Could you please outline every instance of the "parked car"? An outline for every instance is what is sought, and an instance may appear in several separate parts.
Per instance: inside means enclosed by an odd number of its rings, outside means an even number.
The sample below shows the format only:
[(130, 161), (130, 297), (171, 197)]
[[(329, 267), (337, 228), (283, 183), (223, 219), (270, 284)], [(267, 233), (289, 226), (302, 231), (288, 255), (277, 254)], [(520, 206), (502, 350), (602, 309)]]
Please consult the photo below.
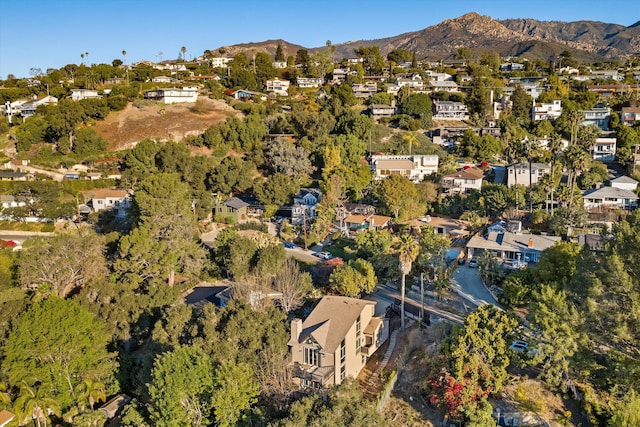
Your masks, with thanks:
[(296, 249), (297, 247), (298, 246), (291, 242), (284, 242), (283, 244), (285, 248), (290, 249)]
[(513, 341), (509, 348), (514, 351), (520, 353), (525, 353), (530, 356), (534, 356), (539, 354), (539, 350), (534, 348), (529, 348), (529, 343), (523, 340), (515, 340), (517, 341)]
[(458, 264), (460, 265), (464, 265), (466, 263), (466, 259), (463, 257), (462, 257), (458, 259)]
[(332, 258), (333, 256), (330, 252), (324, 251), (322, 253), (321, 251), (318, 255), (321, 259), (328, 260)]
[(477, 268), (478, 266), (478, 262), (477, 258), (474, 257), (469, 261), (468, 266), (471, 268)]

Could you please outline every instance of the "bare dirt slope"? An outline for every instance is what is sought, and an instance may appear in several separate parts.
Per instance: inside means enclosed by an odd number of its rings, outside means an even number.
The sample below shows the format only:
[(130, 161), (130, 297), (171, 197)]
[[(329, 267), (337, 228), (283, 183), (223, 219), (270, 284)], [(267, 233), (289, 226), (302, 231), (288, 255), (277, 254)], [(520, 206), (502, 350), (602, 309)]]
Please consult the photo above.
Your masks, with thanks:
[(110, 150), (129, 149), (142, 139), (147, 138), (180, 141), (188, 136), (201, 134), (211, 125), (222, 122), (232, 115), (242, 115), (238, 111), (234, 110), (223, 101), (219, 100), (213, 100), (200, 96), (197, 104), (175, 104), (167, 105), (161, 104), (145, 105), (141, 107), (136, 107), (130, 103), (123, 111), (113, 112), (103, 121), (98, 122), (94, 128), (96, 132), (108, 141)]

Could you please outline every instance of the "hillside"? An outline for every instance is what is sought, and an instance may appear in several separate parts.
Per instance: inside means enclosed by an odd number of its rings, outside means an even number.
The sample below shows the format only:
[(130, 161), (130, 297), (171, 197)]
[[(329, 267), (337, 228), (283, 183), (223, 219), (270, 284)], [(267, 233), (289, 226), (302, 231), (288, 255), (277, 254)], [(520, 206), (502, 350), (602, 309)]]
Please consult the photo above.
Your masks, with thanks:
[[(591, 21), (562, 22), (558, 21), (544, 22), (531, 19), (518, 19), (496, 20), (490, 17), (471, 12), (454, 19), (448, 19), (440, 23), (421, 30), (379, 39), (350, 41), (345, 43), (334, 44), (337, 57), (354, 57), (354, 50), (361, 46), (379, 46), (383, 56), (395, 49), (406, 49), (416, 53), (418, 58), (435, 60), (451, 58), (460, 47), (469, 47), (477, 58), (487, 52), (497, 52), (502, 56), (521, 56), (530, 59), (541, 59), (548, 60), (566, 50), (570, 51), (575, 59), (586, 62), (594, 62), (608, 59), (623, 59), (640, 51), (640, 26), (636, 24), (626, 27), (616, 24)], [(283, 40), (270, 40), (265, 42), (241, 44), (222, 47), (223, 51), (232, 56), (240, 52), (250, 55), (255, 51), (266, 51), (274, 56), (278, 43), (282, 44), (286, 55), (293, 55), (297, 50), (305, 47), (289, 43)], [(307, 48), (311, 53), (328, 48), (325, 46)]]
[(123, 111), (113, 112), (103, 121), (97, 122), (94, 128), (96, 132), (108, 141), (110, 150), (116, 150), (129, 148), (145, 138), (180, 141), (187, 136), (201, 134), (212, 125), (224, 121), (228, 116), (240, 113), (230, 107), (223, 101), (209, 99), (205, 97), (199, 97), (198, 112), (194, 112), (194, 104), (150, 105), (139, 108), (130, 103)]

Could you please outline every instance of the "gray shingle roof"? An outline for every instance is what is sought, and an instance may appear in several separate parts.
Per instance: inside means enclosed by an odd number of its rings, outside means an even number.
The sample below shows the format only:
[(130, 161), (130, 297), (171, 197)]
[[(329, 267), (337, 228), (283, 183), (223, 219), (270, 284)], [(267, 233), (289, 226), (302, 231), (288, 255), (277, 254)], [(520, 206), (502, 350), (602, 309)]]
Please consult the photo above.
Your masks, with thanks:
[(240, 209), (249, 206), (249, 204), (235, 197), (232, 197), (225, 200), (224, 204), (229, 207), (236, 209)]

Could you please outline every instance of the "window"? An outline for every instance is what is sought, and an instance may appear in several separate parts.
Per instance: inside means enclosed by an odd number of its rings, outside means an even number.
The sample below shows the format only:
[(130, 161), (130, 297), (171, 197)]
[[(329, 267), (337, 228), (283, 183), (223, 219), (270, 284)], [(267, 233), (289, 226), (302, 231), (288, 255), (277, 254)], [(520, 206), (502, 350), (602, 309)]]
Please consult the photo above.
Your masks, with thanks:
[(340, 350), (340, 360), (341, 364), (344, 364), (346, 360), (346, 344), (344, 338), (341, 343)]
[(360, 315), (359, 315), (356, 322), (356, 336), (359, 337), (361, 333), (361, 319)]
[(304, 347), (303, 352), (303, 360), (304, 364), (310, 365), (313, 366), (320, 366), (320, 364), (319, 349), (310, 348), (308, 347)]
[(341, 368), (340, 373), (340, 377), (341, 381), (345, 379), (346, 375), (346, 369), (344, 365)]

